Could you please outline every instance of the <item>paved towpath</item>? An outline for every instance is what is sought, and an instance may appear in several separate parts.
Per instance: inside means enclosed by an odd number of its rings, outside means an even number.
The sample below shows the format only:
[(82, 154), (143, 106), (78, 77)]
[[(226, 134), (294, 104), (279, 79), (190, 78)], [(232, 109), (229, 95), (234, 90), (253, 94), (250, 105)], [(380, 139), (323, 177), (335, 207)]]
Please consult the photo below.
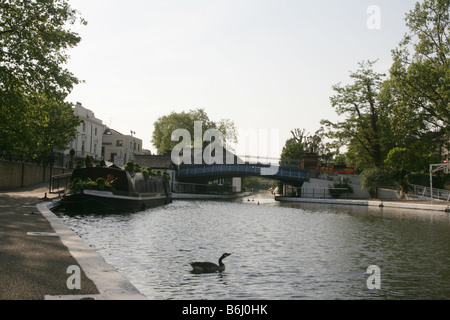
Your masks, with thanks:
[[(145, 299), (126, 279), (110, 266), (95, 252), (68, 228), (64, 226), (56, 216), (48, 209), (43, 199), (48, 189), (44, 184), (23, 189), (10, 191), (0, 191), (0, 300), (78, 299), (84, 298), (105, 299)], [(80, 277), (76, 278), (77, 273), (72, 266), (78, 267)], [(80, 283), (80, 289), (74, 286)]]

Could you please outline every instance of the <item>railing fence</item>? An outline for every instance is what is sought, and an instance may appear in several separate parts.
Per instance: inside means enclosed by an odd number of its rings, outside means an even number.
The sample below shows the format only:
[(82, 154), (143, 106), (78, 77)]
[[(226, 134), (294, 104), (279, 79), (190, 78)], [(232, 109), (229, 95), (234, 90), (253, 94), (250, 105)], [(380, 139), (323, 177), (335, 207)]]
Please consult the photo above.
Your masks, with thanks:
[(51, 177), (50, 188), (50, 193), (63, 193), (67, 187), (70, 181), (72, 173), (64, 173), (66, 174), (55, 175)]
[(436, 199), (443, 200), (447, 202), (450, 202), (450, 190), (440, 189), (436, 188), (432, 188), (424, 186), (416, 185), (411, 185), (411, 192), (413, 195), (431, 198)]

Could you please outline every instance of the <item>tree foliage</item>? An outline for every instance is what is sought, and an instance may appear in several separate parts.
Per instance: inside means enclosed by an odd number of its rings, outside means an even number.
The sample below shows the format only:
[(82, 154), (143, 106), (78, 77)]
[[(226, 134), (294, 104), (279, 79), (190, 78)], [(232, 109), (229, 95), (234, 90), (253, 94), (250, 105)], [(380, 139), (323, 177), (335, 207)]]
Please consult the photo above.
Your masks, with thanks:
[(344, 120), (333, 123), (327, 120), (322, 120), (321, 123), (330, 129), (327, 134), (330, 137), (338, 140), (343, 144), (351, 144), (358, 153), (364, 154), (365, 158), (369, 160), (368, 166), (381, 167), (383, 160), (383, 134), (388, 128), (385, 127), (385, 114), (379, 98), (379, 94), (383, 81), (384, 75), (377, 73), (373, 70), (373, 66), (377, 61), (368, 61), (359, 63), (359, 69), (355, 72), (350, 72), (350, 77), (353, 82), (346, 85), (338, 84), (332, 87), (336, 94), (330, 98), (331, 103), (337, 114), (345, 117)]
[(67, 0), (36, 0), (20, 1), (0, 0), (0, 149), (6, 152), (27, 155), (49, 151), (51, 146), (58, 148), (68, 143), (75, 133), (73, 129), (80, 121), (69, 111), (70, 105), (63, 101), (71, 91), (74, 85), (81, 82), (63, 66), (68, 60), (67, 49), (76, 46), (81, 39), (75, 32), (70, 31), (68, 27), (78, 21), (86, 23), (69, 5)]
[(361, 184), (362, 188), (370, 191), (377, 198), (377, 194), (378, 188), (383, 187), (390, 187), (394, 183), (392, 174), (388, 171), (378, 168), (371, 168), (365, 170), (362, 175)]
[(298, 165), (303, 158), (305, 152), (304, 147), (304, 143), (300, 141), (294, 137), (287, 139), (281, 153), (280, 157), (282, 160), (281, 164), (288, 165)]
[[(408, 163), (407, 170), (412, 171), (421, 171), (427, 168), (429, 163), (440, 163), (450, 148), (450, 36), (450, 0), (427, 0), (422, 3), (417, 3), (414, 9), (406, 15), (406, 24), (409, 30), (397, 47), (392, 52), (393, 64), (390, 70), (390, 77), (385, 83), (381, 94), (386, 104), (390, 109), (390, 119), (395, 150), (402, 148), (407, 150), (396, 154), (397, 163)], [(392, 156), (385, 160), (393, 166)]]
[(324, 130), (321, 126), (312, 136), (310, 133), (306, 133), (306, 129), (300, 129), (298, 128), (291, 130), (292, 137), (286, 140), (285, 144), (282, 150), (280, 157), (281, 159), (280, 164), (297, 165), (303, 160), (305, 153), (314, 153), (318, 154), (321, 159), (325, 161), (328, 161), (330, 157), (330, 153), (327, 145), (324, 141)]
[[(416, 4), (414, 9), (407, 14), (405, 21), (409, 30), (397, 47), (392, 51), (393, 63), (387, 76), (373, 71), (374, 61), (360, 63), (359, 70), (350, 74), (353, 83), (344, 86), (340, 84), (334, 86), (335, 95), (331, 97), (331, 104), (343, 119), (335, 123), (325, 120), (321, 120), (328, 130), (327, 136), (335, 139), (337, 145), (345, 145), (347, 149), (346, 159), (349, 164), (360, 170), (368, 170), (374, 168), (383, 171), (389, 171), (396, 176), (400, 173), (427, 171), (429, 163), (439, 163), (447, 157), (450, 147), (450, 70), (449, 66), (450, 50), (450, 22), (449, 18), (450, 0), (424, 0)], [(373, 172), (368, 171), (368, 176), (373, 177)]]
[[(154, 124), (154, 128), (152, 136), (152, 143), (160, 154), (172, 149), (179, 142), (171, 140), (172, 133), (177, 129), (185, 129), (189, 131), (192, 139), (192, 145), (195, 145), (193, 140), (195, 136), (194, 127), (194, 122), (198, 121), (202, 122), (202, 126), (200, 134), (203, 135), (207, 129), (218, 129), (222, 134), (223, 139), (222, 143), (225, 147), (229, 147), (231, 143), (237, 143), (237, 134), (235, 125), (233, 121), (228, 119), (223, 119), (217, 122), (211, 120), (204, 109), (198, 108), (200, 109), (178, 112), (172, 112), (168, 115), (161, 116)], [(198, 138), (202, 140), (203, 136)]]
[(395, 120), (400, 124), (411, 121), (434, 128), (447, 128), (450, 124), (450, 39), (450, 0), (426, 0), (422, 3), (418, 2), (413, 10), (406, 15), (406, 24), (409, 30), (397, 48), (392, 51), (392, 56), (394, 61), (390, 71), (391, 80), (389, 84), (393, 93), (395, 114), (399, 116)]
[(27, 148), (34, 151), (34, 156), (41, 155), (45, 157), (52, 155), (53, 151), (65, 149), (66, 145), (77, 133), (76, 128), (80, 123), (80, 118), (74, 114), (71, 104), (63, 101), (60, 101), (49, 96), (41, 95), (33, 102), (33, 108), (30, 110), (33, 112), (30, 130), (31, 136), (36, 138), (31, 140)]

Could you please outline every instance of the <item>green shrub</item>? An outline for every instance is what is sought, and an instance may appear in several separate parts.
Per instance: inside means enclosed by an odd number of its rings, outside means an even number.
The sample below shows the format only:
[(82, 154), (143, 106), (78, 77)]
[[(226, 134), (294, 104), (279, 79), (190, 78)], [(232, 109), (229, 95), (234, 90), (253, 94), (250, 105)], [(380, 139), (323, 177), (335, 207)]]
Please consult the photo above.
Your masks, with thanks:
[(394, 185), (394, 181), (393, 177), (392, 172), (386, 171), (379, 168), (371, 168), (363, 171), (361, 181), (361, 185), (363, 189), (368, 191), (372, 197), (377, 197), (378, 188), (385, 187), (389, 187)]
[(78, 160), (76, 163), (75, 168), (79, 169), (84, 167), (84, 162), (82, 160)]
[(430, 178), (429, 174), (421, 173), (409, 173), (405, 176), (410, 185), (411, 184), (419, 185), (424, 186), (429, 186), (430, 182)]
[(142, 169), (142, 173), (143, 175), (145, 180), (147, 180), (151, 177), (151, 173), (146, 167), (143, 171)]
[(104, 190), (106, 189), (106, 185), (107, 181), (103, 178), (98, 178), (96, 181), (96, 186), (98, 190)]
[(89, 190), (98, 190), (102, 191), (109, 190), (113, 189), (113, 188), (112, 184), (105, 179), (103, 178), (99, 178), (95, 181), (89, 178), (85, 180), (84, 180), (77, 178), (75, 179), (69, 183), (67, 189), (69, 190), (76, 191), (80, 191), (84, 189)]
[(124, 169), (130, 173), (130, 174), (134, 173), (134, 164), (130, 161), (126, 163), (124, 167)]

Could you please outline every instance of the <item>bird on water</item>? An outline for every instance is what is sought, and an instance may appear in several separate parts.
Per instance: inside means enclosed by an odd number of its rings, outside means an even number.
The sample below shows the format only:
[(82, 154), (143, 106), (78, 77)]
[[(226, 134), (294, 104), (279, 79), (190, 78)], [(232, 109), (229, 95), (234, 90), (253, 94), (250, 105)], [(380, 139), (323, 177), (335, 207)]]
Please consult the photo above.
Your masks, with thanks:
[(225, 270), (225, 266), (222, 260), (232, 254), (228, 253), (225, 253), (219, 258), (218, 263), (218, 265), (214, 263), (210, 262), (193, 262), (189, 264), (193, 267), (192, 273), (210, 273), (221, 272)]

